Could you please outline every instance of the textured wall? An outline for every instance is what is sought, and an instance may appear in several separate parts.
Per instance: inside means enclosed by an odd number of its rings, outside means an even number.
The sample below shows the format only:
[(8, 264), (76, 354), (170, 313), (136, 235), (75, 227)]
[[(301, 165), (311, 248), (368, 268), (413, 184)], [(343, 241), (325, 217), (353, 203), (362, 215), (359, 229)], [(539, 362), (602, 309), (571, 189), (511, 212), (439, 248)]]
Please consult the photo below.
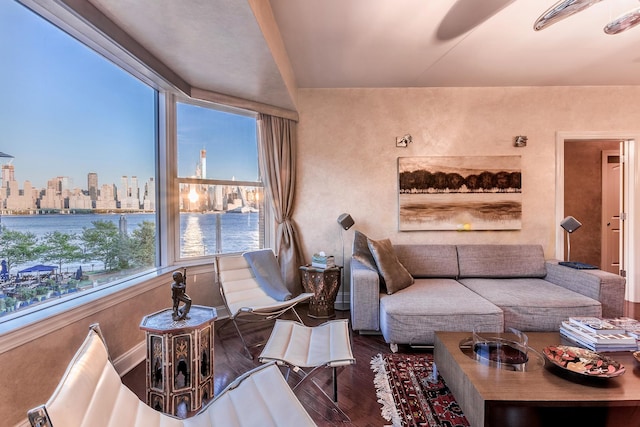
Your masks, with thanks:
[[(294, 217), (301, 231), (305, 257), (320, 249), (341, 255), (340, 234), (336, 219), (343, 212), (349, 212), (357, 223), (344, 235), (347, 259), (353, 237), (353, 229), (358, 229), (373, 238), (390, 238), (393, 243), (534, 243), (543, 245), (547, 257), (553, 257), (557, 224), (555, 220), (556, 136), (557, 131), (625, 131), (637, 129), (640, 110), (639, 87), (519, 87), (515, 88), (408, 88), (386, 89), (301, 89), (298, 95), (300, 120), (298, 129), (299, 149), (298, 154), (299, 164), (296, 206)], [(522, 229), (518, 231), (460, 232), (452, 231), (398, 232), (397, 158), (403, 156), (475, 156), (480, 155), (522, 155), (523, 204)], [(395, 147), (395, 138), (410, 132), (414, 142), (405, 149)], [(529, 140), (526, 148), (514, 148), (512, 142), (515, 135), (527, 135)]]

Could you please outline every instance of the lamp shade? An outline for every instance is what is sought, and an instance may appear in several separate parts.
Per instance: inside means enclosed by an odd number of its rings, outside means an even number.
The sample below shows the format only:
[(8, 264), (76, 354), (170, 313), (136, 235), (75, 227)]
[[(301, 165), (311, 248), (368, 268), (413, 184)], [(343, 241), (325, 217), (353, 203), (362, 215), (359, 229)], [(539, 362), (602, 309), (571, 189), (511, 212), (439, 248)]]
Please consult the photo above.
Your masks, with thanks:
[(568, 216), (562, 220), (560, 224), (560, 225), (566, 232), (571, 233), (580, 228), (582, 224), (576, 219), (572, 216)]
[(343, 213), (338, 217), (337, 221), (345, 231), (352, 227), (354, 225), (354, 221), (352, 217), (347, 213)]

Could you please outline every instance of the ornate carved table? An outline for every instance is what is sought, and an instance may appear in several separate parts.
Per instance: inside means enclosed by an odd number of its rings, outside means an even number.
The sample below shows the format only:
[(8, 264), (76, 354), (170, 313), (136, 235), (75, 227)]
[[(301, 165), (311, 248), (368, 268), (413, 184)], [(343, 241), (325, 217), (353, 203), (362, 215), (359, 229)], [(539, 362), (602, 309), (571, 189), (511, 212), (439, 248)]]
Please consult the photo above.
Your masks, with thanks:
[(146, 332), (147, 353), (146, 358), (146, 381), (147, 403), (153, 408), (172, 415), (186, 417), (189, 413), (200, 409), (204, 403), (213, 397), (214, 346), (214, 330), (213, 323), (218, 316), (215, 308), (193, 305), (189, 312), (188, 319), (176, 321), (172, 319), (173, 310), (169, 308), (144, 317), (139, 327)]
[(324, 269), (308, 265), (300, 267), (303, 286), (306, 292), (313, 292), (314, 296), (310, 299), (308, 316), (315, 318), (330, 318), (335, 316), (334, 305), (335, 301), (341, 282), (341, 267), (338, 266)]

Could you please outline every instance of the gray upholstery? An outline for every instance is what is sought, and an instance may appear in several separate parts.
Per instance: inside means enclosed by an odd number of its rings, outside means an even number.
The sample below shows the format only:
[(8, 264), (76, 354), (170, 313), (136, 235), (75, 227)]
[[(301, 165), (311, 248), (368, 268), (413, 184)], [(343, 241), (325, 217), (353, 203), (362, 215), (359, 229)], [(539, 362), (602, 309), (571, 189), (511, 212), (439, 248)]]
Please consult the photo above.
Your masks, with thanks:
[(361, 331), (379, 331), (380, 327), (379, 316), (380, 282), (380, 278), (377, 271), (366, 266), (355, 258), (351, 259), (351, 279), (350, 310), (353, 329)]
[(545, 275), (545, 280), (568, 289), (582, 294), (600, 301), (602, 308), (602, 316), (609, 318), (619, 317), (623, 315), (625, 291), (625, 279), (620, 276), (601, 270), (578, 270), (569, 268), (559, 265), (557, 260), (546, 262), (547, 277)]
[(544, 253), (541, 245), (458, 245), (457, 247), (460, 277), (514, 278), (519, 277), (536, 277), (541, 278), (546, 276)]
[(389, 296), (380, 292), (380, 277), (378, 272), (355, 259), (351, 260), (351, 317), (353, 330), (364, 332), (380, 332), (389, 344), (433, 344), (434, 331), (470, 331), (479, 324), (488, 331), (500, 330), (511, 327), (525, 331), (557, 331), (561, 321), (573, 315), (615, 317), (623, 315), (625, 278), (599, 270), (578, 270), (558, 265), (557, 261), (545, 261), (542, 247), (538, 245), (414, 245), (393, 245), (398, 259), (416, 280), (414, 284)]
[(441, 277), (448, 278), (456, 278), (459, 274), (456, 246), (452, 245), (394, 245), (396, 255), (400, 261), (411, 274), (417, 278)]
[(559, 331), (561, 322), (571, 316), (601, 316), (601, 304), (596, 300), (553, 284), (543, 279), (533, 278), (513, 278), (501, 279), (465, 278), (458, 281), (480, 296), (492, 302), (504, 312), (504, 329), (513, 328), (523, 331)]
[(423, 344), (430, 344), (434, 342), (434, 331), (471, 331), (475, 327), (482, 331), (489, 332), (499, 332), (504, 330), (502, 310), (493, 304), (452, 279), (423, 278), (418, 280), (411, 286), (391, 295), (380, 295), (380, 329), (386, 341), (392, 343)]

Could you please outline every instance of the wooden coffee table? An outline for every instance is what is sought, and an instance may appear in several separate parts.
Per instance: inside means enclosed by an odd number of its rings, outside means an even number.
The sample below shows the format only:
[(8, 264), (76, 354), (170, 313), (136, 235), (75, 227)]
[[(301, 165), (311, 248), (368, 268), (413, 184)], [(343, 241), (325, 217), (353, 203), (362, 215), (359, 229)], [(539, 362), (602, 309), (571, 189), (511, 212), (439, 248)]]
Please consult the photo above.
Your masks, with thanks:
[[(472, 333), (435, 332), (434, 359), (438, 370), (460, 405), (471, 426), (507, 426), (511, 427), (565, 425), (606, 426), (640, 426), (640, 365), (629, 352), (605, 353), (610, 357), (624, 365), (627, 371), (619, 377), (607, 379), (588, 378), (547, 365), (522, 372), (509, 371), (480, 363), (463, 353), (458, 344), (470, 337)], [(541, 352), (548, 345), (563, 344), (558, 333), (527, 333), (530, 347)]]

